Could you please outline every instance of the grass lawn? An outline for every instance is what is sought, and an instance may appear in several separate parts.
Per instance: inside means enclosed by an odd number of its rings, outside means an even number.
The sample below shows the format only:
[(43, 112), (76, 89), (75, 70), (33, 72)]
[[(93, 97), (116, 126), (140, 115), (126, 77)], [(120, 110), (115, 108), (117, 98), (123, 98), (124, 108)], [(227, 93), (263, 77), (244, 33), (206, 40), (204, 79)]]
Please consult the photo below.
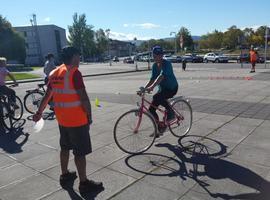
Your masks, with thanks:
[[(12, 74), (15, 78), (17, 80), (31, 79), (38, 78), (42, 78), (40, 76), (27, 73), (12, 73)], [(9, 81), (10, 79), (8, 76), (6, 80)]]

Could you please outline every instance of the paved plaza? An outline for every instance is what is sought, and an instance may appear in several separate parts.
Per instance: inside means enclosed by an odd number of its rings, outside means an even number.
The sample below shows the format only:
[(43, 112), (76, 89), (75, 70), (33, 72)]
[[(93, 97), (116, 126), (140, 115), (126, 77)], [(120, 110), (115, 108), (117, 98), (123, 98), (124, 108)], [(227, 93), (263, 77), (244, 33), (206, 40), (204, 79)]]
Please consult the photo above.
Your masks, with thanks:
[[(189, 99), (193, 110), (193, 124), (190, 132), (186, 137), (179, 139), (175, 137), (168, 131), (161, 137), (157, 139), (154, 145), (145, 153), (138, 155), (129, 155), (121, 151), (116, 145), (113, 138), (113, 127), (118, 117), (124, 112), (136, 107), (139, 97), (135, 94), (137, 89), (145, 84), (150, 76), (146, 63), (138, 63), (141, 71), (117, 74), (117, 72), (131, 71), (135, 69), (135, 65), (114, 64), (110, 68), (108, 64), (86, 65), (80, 67), (83, 74), (87, 92), (92, 101), (93, 123), (90, 131), (93, 149), (93, 153), (87, 156), (87, 174), (89, 178), (103, 182), (105, 189), (101, 192), (81, 196), (78, 190), (78, 178), (73, 185), (73, 189), (63, 189), (59, 184), (60, 167), (59, 154), (59, 133), (57, 123), (49, 111), (44, 112), (45, 126), (39, 133), (33, 133), (33, 123), (29, 114), (25, 113), (22, 119), (15, 124), (16, 130), (7, 133), (1, 126), (0, 139), (0, 200), (33, 200), (37, 199), (48, 200), (87, 199), (140, 200), (198, 200), (221, 199), (251, 199), (270, 200), (270, 65), (259, 64), (255, 73), (250, 73), (249, 64), (245, 64), (243, 68), (237, 63), (221, 64), (204, 63), (198, 64), (187, 64), (187, 71), (183, 72), (180, 64), (174, 64), (174, 70), (179, 82), (179, 90), (177, 95), (184, 96)], [(16, 91), (22, 99), (25, 94), (25, 90), (34, 88), (38, 82), (20, 83)], [(72, 156), (69, 164), (70, 170), (76, 170)], [(100, 73), (116, 73), (108, 75), (96, 76), (85, 76)], [(97, 97), (100, 102), (100, 107), (95, 106), (94, 102)], [(187, 145), (193, 147), (186, 150)]]

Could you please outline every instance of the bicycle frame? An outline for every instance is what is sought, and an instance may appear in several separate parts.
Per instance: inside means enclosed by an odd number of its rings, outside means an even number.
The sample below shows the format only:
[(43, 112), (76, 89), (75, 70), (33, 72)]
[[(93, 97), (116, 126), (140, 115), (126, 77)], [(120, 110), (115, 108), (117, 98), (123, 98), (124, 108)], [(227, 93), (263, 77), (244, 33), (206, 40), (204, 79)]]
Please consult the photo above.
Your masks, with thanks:
[(148, 108), (145, 106), (146, 102), (149, 106), (155, 107), (154, 108), (163, 114), (163, 119), (164, 120), (156, 122), (158, 121), (154, 120), (156, 123), (162, 123), (167, 126), (171, 125), (178, 122), (179, 120), (183, 120), (183, 116), (179, 113), (172, 107), (172, 108), (176, 115), (177, 120), (175, 120), (171, 123), (169, 123), (166, 121), (167, 117), (167, 110), (164, 110), (158, 107), (153, 105), (152, 103), (145, 99), (145, 93), (143, 93), (139, 96), (141, 96), (141, 104), (140, 106), (138, 102), (139, 110), (139, 119), (135, 128), (134, 133), (138, 133), (138, 129), (139, 129), (141, 123), (142, 117), (143, 112), (148, 112)]

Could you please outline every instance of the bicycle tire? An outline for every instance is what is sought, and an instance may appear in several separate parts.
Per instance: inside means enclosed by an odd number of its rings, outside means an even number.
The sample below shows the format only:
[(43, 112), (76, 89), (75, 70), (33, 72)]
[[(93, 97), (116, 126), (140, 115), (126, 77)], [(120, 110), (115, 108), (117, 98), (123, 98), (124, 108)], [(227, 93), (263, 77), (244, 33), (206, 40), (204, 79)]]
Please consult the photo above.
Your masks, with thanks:
[[(27, 112), (32, 113), (30, 114), (35, 114), (39, 107), (41, 101), (44, 95), (44, 93), (40, 91), (34, 90), (32, 91), (31, 91), (25, 95), (24, 100), (24, 106)], [(35, 95), (37, 96), (34, 96)]]
[(187, 101), (183, 99), (181, 99), (174, 101), (172, 104), (172, 106), (175, 112), (177, 112), (176, 114), (177, 122), (173, 123), (174, 124), (169, 125), (169, 129), (172, 134), (177, 137), (182, 137), (186, 135), (190, 130), (191, 129), (193, 116), (192, 115), (192, 109), (190, 105)]
[[(139, 118), (139, 113), (140, 113), (139, 109), (133, 109), (121, 115), (117, 120), (114, 127), (113, 133), (115, 142), (117, 145), (123, 152), (131, 154), (139, 154), (144, 152), (148, 150), (153, 144), (155, 140), (157, 132), (157, 126), (153, 118), (149, 113), (145, 112), (142, 113), (142, 117), (140, 121), (140, 124), (139, 129), (137, 133), (134, 132), (134, 130), (137, 125)], [(125, 120), (129, 117), (134, 120), (128, 120), (128, 123), (125, 124), (128, 126), (124, 131)], [(151, 131), (147, 132), (147, 130), (149, 127)], [(132, 129), (128, 132), (127, 128), (128, 128)]]
[(16, 105), (20, 108), (14, 109), (13, 107), (14, 113), (11, 115), (14, 120), (20, 120), (22, 118), (23, 114), (23, 104), (21, 100), (17, 95), (16, 98)]
[(9, 107), (9, 105), (5, 102), (1, 102), (1, 107), (0, 105), (1, 112), (0, 110), (2, 119), (1, 121), (3, 125), (7, 130), (11, 130), (13, 127), (13, 123), (11, 113)]

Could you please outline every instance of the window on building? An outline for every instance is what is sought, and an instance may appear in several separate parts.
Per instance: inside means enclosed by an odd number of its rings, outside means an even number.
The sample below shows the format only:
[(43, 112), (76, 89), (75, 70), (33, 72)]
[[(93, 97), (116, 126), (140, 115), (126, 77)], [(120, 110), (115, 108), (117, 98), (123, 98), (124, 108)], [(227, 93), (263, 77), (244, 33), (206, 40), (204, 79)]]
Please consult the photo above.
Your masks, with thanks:
[(27, 33), (28, 32), (24, 31), (24, 37), (27, 37)]

